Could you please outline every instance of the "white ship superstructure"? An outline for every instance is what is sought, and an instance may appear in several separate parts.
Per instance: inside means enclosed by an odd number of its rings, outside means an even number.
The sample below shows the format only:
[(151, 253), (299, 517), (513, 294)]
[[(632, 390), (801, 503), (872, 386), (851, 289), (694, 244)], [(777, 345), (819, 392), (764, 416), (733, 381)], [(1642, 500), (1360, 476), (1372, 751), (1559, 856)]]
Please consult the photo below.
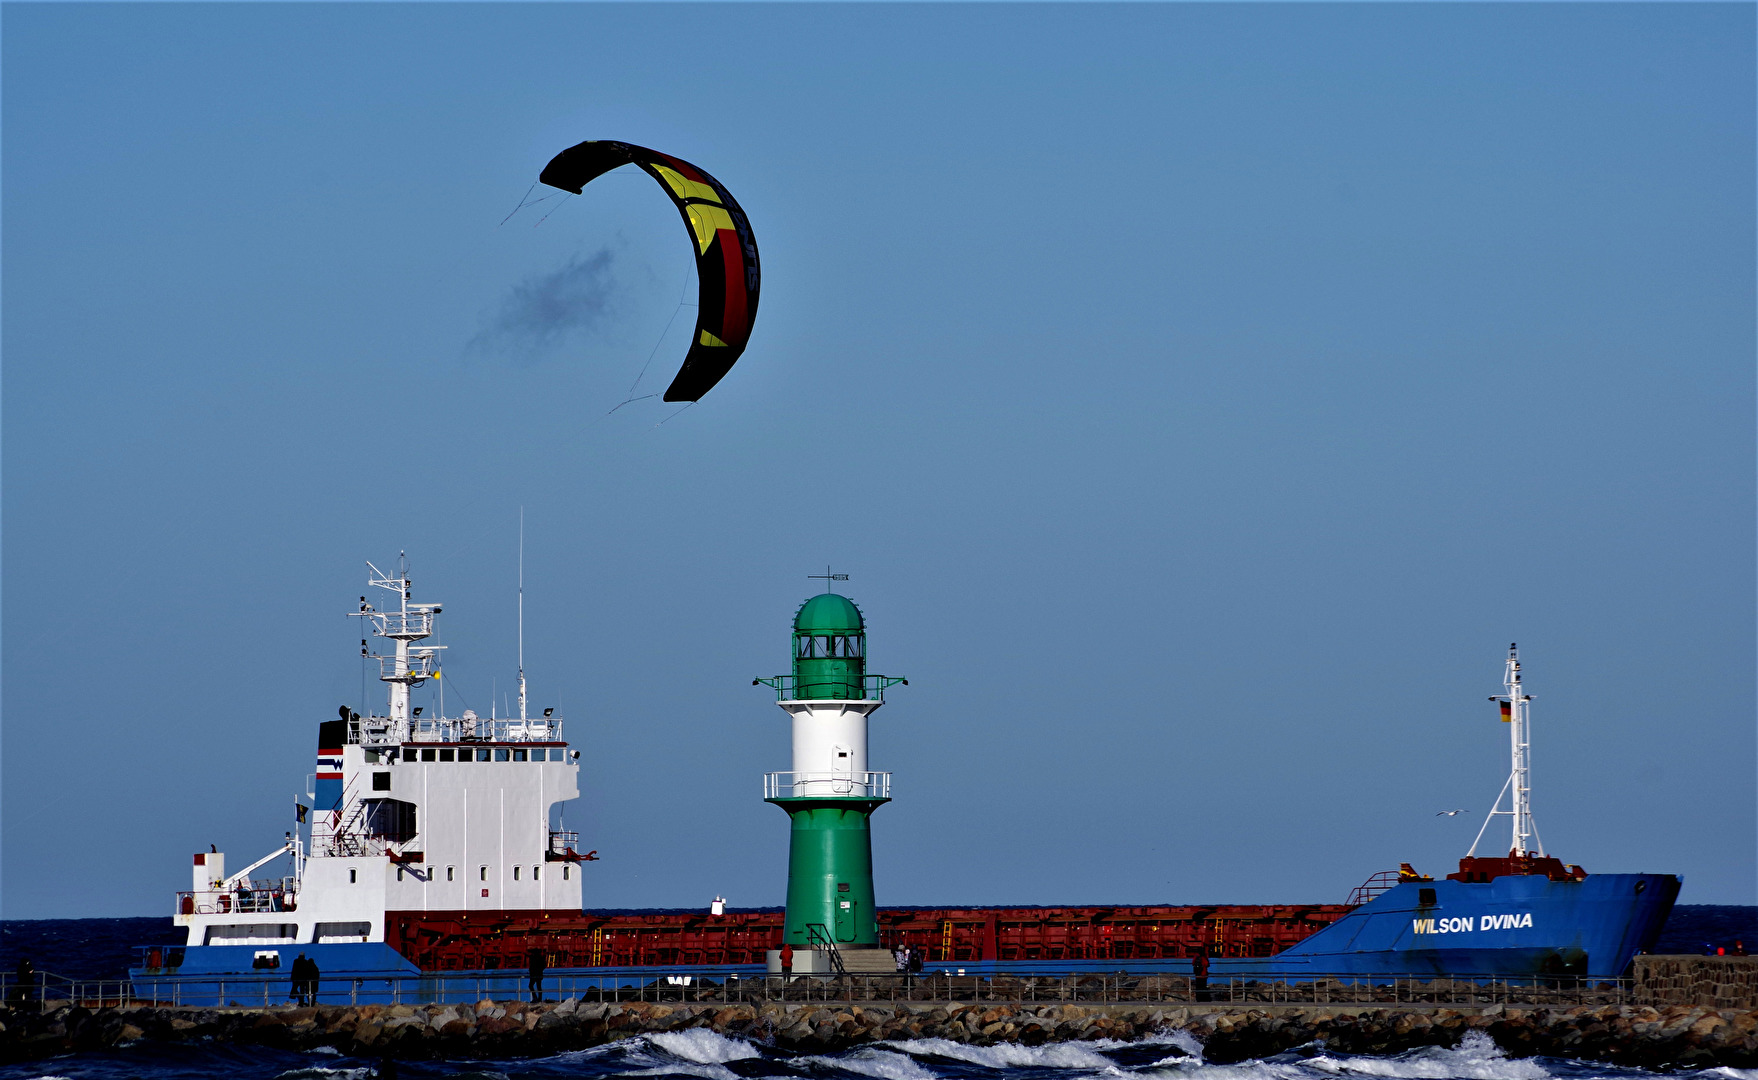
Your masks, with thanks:
[[(192, 890), (178, 895), (176, 924), (189, 927), (187, 944), (276, 946), (385, 941), (387, 912), (580, 911), (582, 892), (577, 834), (551, 826), (556, 805), (578, 797), (578, 753), (570, 750), (554, 708), (528, 717), (521, 659), (517, 718), (427, 716), (411, 702), (411, 690), (442, 676), (438, 659), (443, 646), (427, 644), (442, 606), (414, 602), (406, 565), (390, 576), (370, 565), (369, 585), (397, 595), (382, 611), (363, 596), (355, 616), (391, 647), (378, 653), (362, 638), (362, 654), (388, 689), (385, 714), (363, 716), (344, 706), (336, 719), (319, 723), (317, 765), (299, 825), (275, 852), (228, 876), (223, 852), (196, 854)], [(291, 873), (268, 881), (249, 876), (284, 855), (291, 858)], [(277, 949), (261, 950), (263, 967), (284, 966)]]

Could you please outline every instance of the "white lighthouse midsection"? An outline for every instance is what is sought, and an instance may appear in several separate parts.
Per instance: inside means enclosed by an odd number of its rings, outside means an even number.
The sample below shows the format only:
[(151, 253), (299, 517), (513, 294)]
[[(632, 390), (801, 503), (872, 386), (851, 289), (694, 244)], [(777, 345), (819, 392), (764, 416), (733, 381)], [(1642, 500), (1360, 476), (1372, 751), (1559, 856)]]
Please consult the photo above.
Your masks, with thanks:
[(792, 716), (792, 739), (793, 795), (848, 794), (851, 783), (864, 784), (867, 771), (868, 716), (880, 703), (871, 701), (792, 701), (780, 703)]

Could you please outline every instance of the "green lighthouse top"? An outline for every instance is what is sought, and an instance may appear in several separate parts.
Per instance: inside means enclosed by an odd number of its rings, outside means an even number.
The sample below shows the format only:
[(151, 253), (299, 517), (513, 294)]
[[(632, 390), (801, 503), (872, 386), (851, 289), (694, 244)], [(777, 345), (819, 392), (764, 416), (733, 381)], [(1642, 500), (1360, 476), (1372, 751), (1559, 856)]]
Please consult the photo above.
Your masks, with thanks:
[(806, 600), (797, 611), (794, 623), (795, 635), (829, 634), (833, 635), (860, 634), (864, 632), (864, 621), (858, 606), (851, 600), (838, 594), (827, 592)]
[(780, 700), (882, 701), (884, 688), (907, 681), (891, 676), (869, 676), (866, 672), (865, 618), (852, 599), (828, 591), (805, 600), (796, 611), (792, 631), (792, 675), (753, 681), (774, 687)]

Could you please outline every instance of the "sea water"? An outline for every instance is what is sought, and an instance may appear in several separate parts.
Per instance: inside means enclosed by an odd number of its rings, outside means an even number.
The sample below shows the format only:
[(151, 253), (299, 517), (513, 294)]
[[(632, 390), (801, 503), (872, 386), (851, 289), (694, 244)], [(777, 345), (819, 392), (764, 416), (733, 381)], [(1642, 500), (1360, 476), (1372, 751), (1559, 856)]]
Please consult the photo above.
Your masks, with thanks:
[[(757, 1080), (761, 1078), (802, 1078), (806, 1080), (1312, 1080), (1647, 1080), (1664, 1076), (1700, 1080), (1758, 1080), (1758, 1071), (1723, 1068), (1662, 1072), (1543, 1057), (1511, 1059), (1482, 1032), (1470, 1032), (1457, 1046), (1425, 1048), (1389, 1056), (1332, 1053), (1317, 1043), (1268, 1058), (1229, 1064), (1206, 1063), (1199, 1042), (1180, 1030), (1129, 1042), (1104, 1041), (976, 1047), (935, 1039), (882, 1042), (831, 1054), (798, 1054), (700, 1029), (635, 1037), (590, 1049), (537, 1058), (398, 1062), (388, 1068), (401, 1080), (429, 1077), (490, 1080), (646, 1077), (682, 1080)], [(386, 1064), (329, 1051), (289, 1052), (222, 1043), (171, 1044), (142, 1041), (107, 1050), (0, 1067), (0, 1080), (175, 1080), (224, 1077), (251, 1080), (372, 1080), (385, 1074)]]

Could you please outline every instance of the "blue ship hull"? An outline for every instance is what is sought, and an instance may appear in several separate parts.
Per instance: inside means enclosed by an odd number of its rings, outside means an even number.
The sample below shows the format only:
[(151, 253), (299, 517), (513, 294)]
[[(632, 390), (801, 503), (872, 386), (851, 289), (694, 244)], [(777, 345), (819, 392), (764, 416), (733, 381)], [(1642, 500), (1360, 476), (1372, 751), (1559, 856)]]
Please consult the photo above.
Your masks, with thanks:
[(1670, 912), (1682, 882), (1676, 876), (1649, 874), (1595, 874), (1576, 880), (1554, 880), (1542, 875), (1501, 876), (1480, 884), (1449, 880), (1401, 883), (1321, 931), (1272, 957), (1216, 959), (1211, 964), (1211, 975), (1297, 978), (1317, 975), (1528, 976), (1561, 975), (1613, 978), (1624, 975), (1635, 953), (1651, 948)]

